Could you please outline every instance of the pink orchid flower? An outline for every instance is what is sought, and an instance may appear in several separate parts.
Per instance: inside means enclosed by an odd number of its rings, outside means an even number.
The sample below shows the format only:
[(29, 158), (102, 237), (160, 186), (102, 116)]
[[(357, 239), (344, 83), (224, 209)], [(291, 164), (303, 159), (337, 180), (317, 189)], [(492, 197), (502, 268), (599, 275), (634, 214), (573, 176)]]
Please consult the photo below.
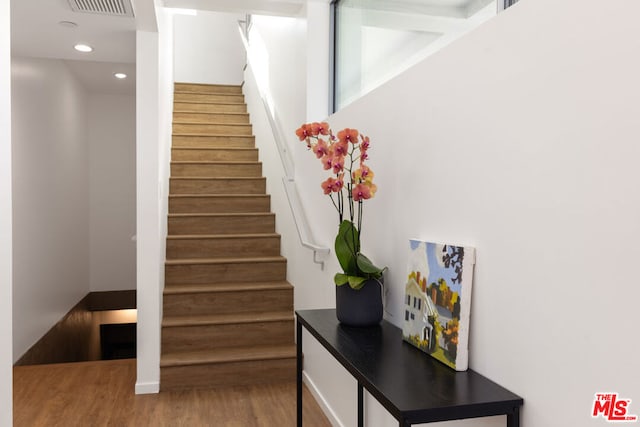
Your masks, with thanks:
[(339, 141), (332, 144), (331, 148), (333, 149), (333, 153), (338, 156), (344, 156), (348, 155), (348, 150), (349, 146), (348, 146), (347, 142), (346, 142), (339, 140)]
[(340, 174), (337, 179), (330, 177), (321, 184), (324, 194), (328, 195), (332, 192), (338, 192), (342, 190), (344, 183), (343, 178), (343, 174)]
[(361, 167), (353, 172), (352, 176), (354, 181), (357, 182), (370, 182), (373, 180), (374, 174), (372, 170), (367, 166), (361, 163)]
[(334, 173), (337, 174), (343, 171), (344, 167), (344, 161), (345, 157), (343, 156), (337, 156), (333, 158), (332, 164), (332, 168)]
[(358, 130), (354, 129), (346, 128), (338, 132), (338, 138), (340, 142), (347, 143), (357, 144), (358, 142), (358, 138), (359, 134)]
[(332, 169), (333, 159), (333, 155), (332, 157), (330, 153), (321, 158), (321, 161), (323, 165), (323, 169), (326, 170)]
[(354, 202), (358, 202), (362, 200), (370, 199), (372, 196), (371, 192), (371, 188), (367, 185), (361, 183), (356, 185), (352, 188), (352, 195)]
[(322, 140), (318, 140), (318, 141), (315, 146), (313, 146), (312, 150), (315, 154), (318, 159), (320, 159), (324, 156), (328, 154), (328, 148), (329, 148), (326, 142)]
[(311, 131), (314, 136), (323, 135), (328, 135), (329, 131), (329, 125), (327, 122), (323, 122), (319, 123), (315, 122), (311, 124)]
[(296, 134), (298, 137), (300, 141), (308, 140), (308, 139), (311, 135), (311, 130), (307, 124), (303, 124), (300, 128), (296, 130)]

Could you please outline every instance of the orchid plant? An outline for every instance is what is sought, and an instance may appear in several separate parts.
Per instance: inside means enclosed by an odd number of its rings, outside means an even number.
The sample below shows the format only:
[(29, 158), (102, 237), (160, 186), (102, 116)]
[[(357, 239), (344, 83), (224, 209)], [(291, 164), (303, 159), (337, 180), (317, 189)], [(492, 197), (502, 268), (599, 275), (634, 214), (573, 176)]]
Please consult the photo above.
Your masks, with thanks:
[(326, 122), (319, 123), (315, 122), (302, 125), (296, 132), (298, 138), (306, 143), (308, 149), (312, 151), (321, 162), (324, 169), (333, 175), (322, 182), (321, 187), (325, 195), (329, 196), (338, 214), (339, 222), (339, 230), (335, 242), (335, 253), (344, 272), (335, 274), (334, 281), (337, 286), (347, 285), (356, 290), (361, 289), (367, 281), (373, 279), (380, 280), (385, 270), (375, 266), (361, 251), (360, 239), (362, 235), (363, 202), (375, 196), (377, 188), (373, 182), (374, 172), (364, 163), (369, 157), (370, 139), (355, 129), (346, 128), (334, 134)]

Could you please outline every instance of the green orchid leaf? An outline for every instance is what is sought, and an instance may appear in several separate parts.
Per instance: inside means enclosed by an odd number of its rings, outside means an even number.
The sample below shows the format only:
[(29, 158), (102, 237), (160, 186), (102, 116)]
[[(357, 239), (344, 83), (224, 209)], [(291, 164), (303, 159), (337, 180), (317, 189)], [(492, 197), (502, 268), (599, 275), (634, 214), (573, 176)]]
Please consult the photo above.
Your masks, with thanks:
[(337, 286), (341, 286), (348, 283), (348, 276), (344, 274), (340, 273), (336, 273), (334, 277), (334, 281), (336, 285)]
[(359, 246), (359, 234), (353, 223), (345, 219), (340, 225), (338, 233), (335, 240), (335, 248), (336, 256), (344, 272), (348, 275), (353, 275), (358, 274), (357, 260), (356, 258)]
[(357, 256), (357, 265), (360, 270), (364, 273), (369, 274), (378, 279), (382, 274), (383, 270), (374, 265), (372, 261), (367, 257), (360, 252)]
[(353, 276), (348, 275), (340, 273), (337, 273), (334, 277), (334, 281), (337, 286), (342, 286), (348, 283), (351, 288), (357, 290), (362, 288), (367, 279), (363, 277)]
[(348, 276), (348, 279), (349, 285), (352, 289), (357, 290), (361, 289), (364, 285), (367, 279), (363, 277), (353, 276)]

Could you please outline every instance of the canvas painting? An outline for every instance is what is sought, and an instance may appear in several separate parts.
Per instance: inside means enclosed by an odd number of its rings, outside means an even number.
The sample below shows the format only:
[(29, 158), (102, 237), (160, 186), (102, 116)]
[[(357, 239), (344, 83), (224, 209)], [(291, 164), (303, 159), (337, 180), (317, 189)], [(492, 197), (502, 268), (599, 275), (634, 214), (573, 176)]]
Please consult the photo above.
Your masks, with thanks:
[(468, 369), (468, 344), (471, 292), (475, 259), (475, 248), (427, 242), (419, 240), (410, 240), (409, 266), (404, 298), (404, 312), (403, 339), (455, 370), (462, 371)]

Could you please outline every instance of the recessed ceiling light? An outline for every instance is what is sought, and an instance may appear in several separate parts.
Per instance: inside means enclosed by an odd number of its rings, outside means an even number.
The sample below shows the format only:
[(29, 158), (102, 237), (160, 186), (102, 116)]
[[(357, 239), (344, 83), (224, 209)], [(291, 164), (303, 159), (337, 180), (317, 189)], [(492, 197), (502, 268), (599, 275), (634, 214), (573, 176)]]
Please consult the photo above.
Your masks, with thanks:
[(90, 46), (85, 44), (76, 44), (74, 47), (77, 51), (85, 53), (92, 52), (93, 50), (94, 49)]
[(68, 28), (75, 28), (79, 25), (77, 23), (70, 21), (60, 21), (58, 24), (61, 26)]
[(118, 79), (124, 79), (128, 76), (124, 73), (118, 72), (119, 73), (114, 73), (114, 77)]

